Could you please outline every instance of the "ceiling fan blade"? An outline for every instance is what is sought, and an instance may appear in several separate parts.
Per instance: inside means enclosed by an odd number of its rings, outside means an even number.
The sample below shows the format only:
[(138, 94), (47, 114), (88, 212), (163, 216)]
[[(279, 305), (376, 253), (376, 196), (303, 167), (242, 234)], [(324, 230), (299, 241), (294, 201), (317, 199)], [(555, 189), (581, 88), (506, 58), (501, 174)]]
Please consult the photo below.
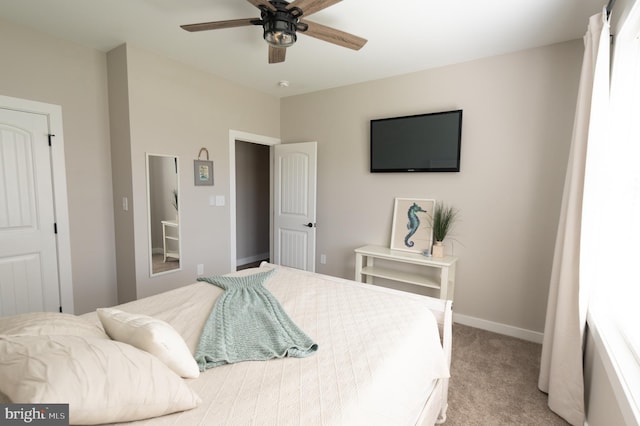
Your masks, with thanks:
[(366, 39), (329, 27), (316, 23), (304, 20), (299, 21), (308, 25), (308, 29), (304, 32), (300, 32), (297, 34), (304, 34), (324, 41), (355, 50), (359, 50), (361, 48), (367, 43)]
[(342, 0), (295, 0), (286, 7), (289, 9), (296, 7), (300, 8), (304, 12), (303, 16), (308, 16), (335, 4)]
[(274, 11), (278, 10), (267, 0), (248, 0), (252, 5), (258, 8), (260, 8), (261, 5), (264, 6), (273, 11)]
[(269, 46), (268, 57), (269, 55), (269, 64), (285, 62), (286, 51), (286, 48), (280, 48), (272, 46)]
[(247, 18), (243, 19), (240, 19), (200, 23), (195, 24), (181, 25), (184, 30), (192, 32), (211, 30), (229, 28), (253, 25), (256, 20), (255, 18)]

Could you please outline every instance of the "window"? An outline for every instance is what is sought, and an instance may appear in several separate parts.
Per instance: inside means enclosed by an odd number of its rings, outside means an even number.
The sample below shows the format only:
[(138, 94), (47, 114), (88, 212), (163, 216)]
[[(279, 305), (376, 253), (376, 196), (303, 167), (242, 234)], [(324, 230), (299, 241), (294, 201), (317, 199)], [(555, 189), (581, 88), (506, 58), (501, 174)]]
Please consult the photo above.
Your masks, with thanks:
[(609, 212), (613, 226), (611, 230), (611, 244), (609, 250), (620, 255), (620, 268), (613, 268), (611, 291), (619, 303), (608, 308), (614, 318), (626, 341), (640, 364), (640, 116), (640, 9), (636, 3), (635, 13), (628, 18), (616, 40), (612, 65), (610, 107), (610, 138), (608, 145), (611, 158), (608, 169), (609, 181), (607, 185), (610, 200), (605, 200), (605, 213)]
[(598, 266), (589, 309), (611, 361), (611, 368), (621, 384), (616, 393), (619, 401), (626, 401), (628, 405), (625, 415), (640, 421), (640, 5), (637, 1), (614, 40), (612, 60), (609, 111), (609, 129), (604, 145), (600, 147), (596, 173), (601, 198), (597, 209), (598, 221)]

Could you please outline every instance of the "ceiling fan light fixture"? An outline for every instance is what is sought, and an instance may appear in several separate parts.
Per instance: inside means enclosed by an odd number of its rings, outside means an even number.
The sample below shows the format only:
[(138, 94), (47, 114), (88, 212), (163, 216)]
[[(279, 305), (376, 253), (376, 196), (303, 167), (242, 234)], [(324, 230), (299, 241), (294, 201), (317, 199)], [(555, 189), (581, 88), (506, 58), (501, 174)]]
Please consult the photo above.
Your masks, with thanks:
[(275, 47), (284, 48), (291, 46), (295, 43), (297, 39), (295, 23), (284, 20), (273, 19), (264, 23), (264, 40), (270, 45)]

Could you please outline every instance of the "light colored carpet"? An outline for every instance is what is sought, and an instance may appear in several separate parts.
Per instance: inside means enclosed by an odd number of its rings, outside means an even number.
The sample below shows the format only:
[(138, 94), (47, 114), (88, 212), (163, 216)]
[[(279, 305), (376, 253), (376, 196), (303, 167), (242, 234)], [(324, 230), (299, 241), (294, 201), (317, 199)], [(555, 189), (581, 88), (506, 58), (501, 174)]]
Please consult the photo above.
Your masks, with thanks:
[(180, 268), (180, 263), (177, 259), (173, 258), (168, 258), (166, 262), (162, 260), (164, 259), (162, 254), (152, 254), (153, 269), (152, 267), (153, 273), (160, 273)]
[(537, 389), (541, 349), (541, 345), (510, 337), (454, 323), (451, 375), (449, 393), (449, 406), (445, 426), (456, 426), (534, 425), (539, 426), (569, 424), (547, 408), (547, 395)]

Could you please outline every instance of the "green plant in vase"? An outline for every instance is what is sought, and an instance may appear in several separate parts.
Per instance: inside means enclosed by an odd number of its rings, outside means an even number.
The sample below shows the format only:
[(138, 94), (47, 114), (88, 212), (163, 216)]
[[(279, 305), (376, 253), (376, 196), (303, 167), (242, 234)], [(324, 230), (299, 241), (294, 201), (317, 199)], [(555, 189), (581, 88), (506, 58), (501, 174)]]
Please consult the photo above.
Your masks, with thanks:
[(432, 218), (433, 233), (435, 242), (432, 251), (433, 257), (444, 257), (444, 247), (443, 242), (457, 218), (458, 212), (454, 207), (447, 206), (442, 203), (436, 203)]

